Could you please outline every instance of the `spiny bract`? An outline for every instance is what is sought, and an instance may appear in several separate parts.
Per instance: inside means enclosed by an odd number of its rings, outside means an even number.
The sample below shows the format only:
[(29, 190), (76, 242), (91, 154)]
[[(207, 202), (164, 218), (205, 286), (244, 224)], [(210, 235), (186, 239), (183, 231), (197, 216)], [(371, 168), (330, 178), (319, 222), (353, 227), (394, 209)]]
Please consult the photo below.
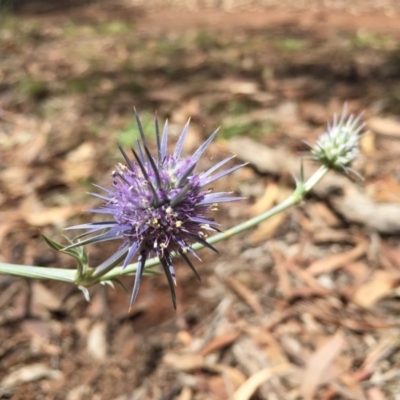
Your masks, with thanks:
[(324, 134), (320, 136), (316, 144), (311, 147), (312, 158), (328, 167), (344, 172), (352, 171), (350, 168), (352, 163), (356, 160), (359, 154), (359, 143), (365, 123), (361, 123), (362, 113), (355, 119), (353, 115), (347, 116), (347, 107), (345, 104), (340, 119), (335, 114), (332, 124), (328, 122), (327, 130)]
[(110, 214), (113, 220), (102, 222), (96, 222), (75, 226), (68, 229), (88, 229), (79, 239), (86, 235), (103, 231), (88, 239), (80, 241), (69, 247), (81, 246), (90, 243), (119, 239), (124, 241), (116, 253), (97, 267), (97, 274), (108, 271), (113, 268), (118, 261), (123, 260), (123, 269), (138, 255), (138, 265), (130, 304), (133, 304), (137, 296), (146, 260), (154, 256), (159, 258), (168, 281), (170, 288), (174, 307), (176, 308), (176, 296), (175, 292), (176, 278), (172, 260), (173, 253), (179, 254), (192, 270), (199, 277), (188, 255), (198, 257), (190, 245), (198, 242), (215, 251), (217, 250), (205, 240), (208, 231), (216, 231), (218, 224), (210, 216), (211, 212), (216, 210), (218, 203), (236, 201), (241, 197), (230, 197), (228, 192), (212, 193), (212, 189), (204, 189), (207, 185), (241, 167), (241, 164), (218, 173), (214, 173), (234, 157), (230, 157), (218, 163), (204, 172), (194, 172), (198, 161), (216, 135), (217, 130), (190, 157), (181, 157), (181, 153), (190, 122), (185, 125), (172, 154), (167, 152), (168, 130), (168, 122), (165, 123), (162, 135), (160, 135), (157, 118), (155, 118), (155, 128), (157, 147), (157, 156), (151, 156), (138, 114), (134, 112), (141, 139), (136, 139), (136, 150), (132, 148), (133, 159), (119, 146), (125, 162), (118, 165), (112, 175), (113, 181), (110, 189), (100, 187), (106, 195), (92, 194), (103, 199), (105, 203), (101, 208), (88, 210), (97, 213)]

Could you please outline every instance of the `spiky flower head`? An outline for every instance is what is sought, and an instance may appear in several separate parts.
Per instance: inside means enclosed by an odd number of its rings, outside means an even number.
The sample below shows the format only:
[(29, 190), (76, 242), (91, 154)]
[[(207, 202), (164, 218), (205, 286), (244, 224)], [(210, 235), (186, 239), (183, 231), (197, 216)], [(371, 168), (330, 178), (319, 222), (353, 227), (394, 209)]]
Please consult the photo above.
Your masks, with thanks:
[(214, 173), (234, 157), (229, 157), (203, 172), (195, 172), (197, 163), (217, 133), (216, 131), (190, 156), (182, 158), (181, 153), (189, 126), (189, 120), (184, 127), (173, 153), (167, 152), (168, 132), (168, 122), (165, 123), (161, 136), (157, 119), (155, 117), (155, 128), (157, 148), (157, 155), (151, 155), (139, 117), (135, 110), (135, 116), (141, 138), (136, 140), (136, 150), (132, 148), (132, 158), (119, 146), (125, 162), (120, 163), (112, 173), (111, 189), (99, 187), (105, 191), (105, 195), (93, 194), (104, 201), (103, 207), (89, 211), (97, 213), (108, 214), (112, 217), (110, 221), (90, 223), (69, 228), (89, 230), (77, 238), (90, 234), (96, 235), (69, 247), (118, 239), (123, 241), (117, 252), (99, 266), (96, 271), (97, 275), (103, 274), (111, 269), (121, 260), (124, 268), (138, 255), (138, 265), (130, 304), (132, 305), (137, 296), (146, 260), (150, 257), (158, 257), (169, 283), (174, 307), (176, 308), (176, 297), (175, 293), (176, 277), (172, 261), (173, 254), (179, 254), (195, 274), (199, 277), (188, 255), (198, 257), (191, 246), (198, 242), (215, 251), (217, 250), (206, 241), (207, 231), (216, 231), (218, 225), (210, 215), (216, 210), (218, 203), (236, 201), (241, 197), (232, 197), (226, 192), (213, 193), (205, 186), (243, 166), (239, 165), (220, 172)]
[(360, 135), (366, 124), (361, 122), (362, 114), (355, 118), (352, 114), (348, 117), (347, 112), (347, 107), (345, 106), (340, 118), (335, 114), (332, 123), (328, 122), (327, 131), (320, 136), (316, 144), (311, 147), (312, 158), (328, 167), (344, 172), (348, 172), (352, 163), (356, 160), (359, 155), (359, 145)]

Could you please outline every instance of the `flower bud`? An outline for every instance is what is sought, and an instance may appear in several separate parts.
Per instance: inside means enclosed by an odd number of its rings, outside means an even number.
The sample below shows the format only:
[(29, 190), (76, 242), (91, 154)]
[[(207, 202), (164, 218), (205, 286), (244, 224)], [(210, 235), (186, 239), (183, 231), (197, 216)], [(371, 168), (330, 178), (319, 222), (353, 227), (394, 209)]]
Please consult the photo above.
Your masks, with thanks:
[(327, 131), (318, 138), (317, 142), (311, 149), (312, 159), (319, 162), (328, 167), (334, 169), (347, 172), (359, 154), (359, 145), (360, 135), (366, 124), (361, 122), (362, 113), (355, 119), (353, 115), (347, 116), (347, 108), (345, 105), (340, 119), (335, 115), (332, 123), (328, 122)]

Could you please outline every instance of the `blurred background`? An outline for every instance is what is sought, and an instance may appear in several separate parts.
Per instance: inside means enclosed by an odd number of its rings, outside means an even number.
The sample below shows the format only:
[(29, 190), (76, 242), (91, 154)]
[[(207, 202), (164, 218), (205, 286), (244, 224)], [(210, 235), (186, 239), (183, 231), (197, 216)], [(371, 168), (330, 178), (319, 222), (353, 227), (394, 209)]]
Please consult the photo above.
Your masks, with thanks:
[[(199, 165), (202, 170), (235, 152), (238, 162), (250, 163), (215, 185), (214, 189), (231, 190), (247, 198), (240, 203), (221, 206), (218, 217), (224, 230), (266, 210), (289, 195), (294, 188), (292, 174), (299, 175), (300, 157), (326, 128), (326, 122), (346, 104), (355, 115), (363, 111), (369, 134), (362, 138), (362, 154), (354, 169), (366, 178), (353, 182), (332, 171), (311, 194), (307, 202), (217, 246), (220, 256), (201, 251), (202, 263), (195, 262), (203, 281), (198, 282), (187, 267), (178, 263), (178, 311), (174, 312), (165, 276), (145, 277), (132, 312), (128, 313), (129, 295), (119, 288), (90, 288), (91, 302), (87, 303), (79, 290), (66, 284), (0, 277), (0, 399), (120, 400), (281, 399), (400, 399), (400, 242), (400, 116), (400, 4), (397, 0), (280, 1), (206, 0), (98, 1), (0, 0), (0, 262), (74, 269), (74, 261), (48, 248), (39, 234), (43, 233), (62, 242), (65, 227), (93, 220), (84, 210), (100, 204), (88, 192), (96, 191), (92, 183), (109, 186), (112, 167), (121, 160), (116, 144), (129, 149), (137, 132), (133, 117), (133, 106), (139, 110), (145, 130), (152, 138), (154, 113), (170, 122), (173, 143), (188, 118), (193, 118), (185, 150), (188, 155), (220, 125), (220, 133)], [(116, 250), (118, 243), (89, 245), (91, 265), (96, 266)], [(123, 280), (129, 291), (134, 281), (128, 276)]]

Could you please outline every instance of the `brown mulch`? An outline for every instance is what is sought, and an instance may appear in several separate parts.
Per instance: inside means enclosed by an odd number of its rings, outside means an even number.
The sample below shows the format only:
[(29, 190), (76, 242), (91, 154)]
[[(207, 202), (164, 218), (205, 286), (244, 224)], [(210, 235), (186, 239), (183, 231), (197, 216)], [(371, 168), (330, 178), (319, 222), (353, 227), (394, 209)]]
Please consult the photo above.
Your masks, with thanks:
[[(313, 192), (305, 203), (219, 245), (220, 256), (201, 251), (202, 263), (196, 264), (203, 280), (199, 283), (188, 269), (178, 263), (178, 310), (173, 310), (165, 276), (144, 277), (137, 302), (128, 313), (129, 296), (119, 288), (91, 287), (91, 303), (86, 302), (80, 291), (63, 283), (31, 281), (1, 276), (0, 282), (0, 399), (182, 399), (357, 399), (364, 400), (396, 399), (400, 389), (399, 315), (400, 257), (400, 170), (398, 164), (400, 152), (400, 29), (395, 19), (382, 12), (355, 15), (337, 11), (299, 11), (276, 9), (225, 13), (219, 10), (207, 10), (201, 13), (115, 8), (96, 5), (43, 15), (3, 16), (0, 27), (0, 90), (0, 262), (72, 268), (74, 261), (47, 248), (39, 233), (62, 241), (63, 228), (92, 218), (83, 211), (97, 202), (87, 194), (95, 183), (107, 186), (113, 165), (120, 160), (116, 146), (117, 141), (128, 147), (135, 133), (131, 109), (136, 106), (149, 130), (154, 109), (162, 119), (169, 118), (173, 134), (192, 116), (191, 130), (185, 151), (190, 152), (221, 124), (220, 137), (210, 148), (200, 167), (204, 168), (233, 152), (249, 165), (219, 183), (219, 189), (236, 191), (247, 199), (220, 208), (219, 219), (225, 229), (270, 208), (293, 191), (292, 174), (299, 175), (299, 155), (324, 131), (326, 121), (347, 102), (350, 112), (363, 114), (370, 133), (362, 139), (362, 154), (355, 168), (366, 179), (354, 182), (332, 172)], [(117, 249), (113, 243), (88, 246), (93, 267)], [(131, 276), (123, 281), (131, 289)]]

